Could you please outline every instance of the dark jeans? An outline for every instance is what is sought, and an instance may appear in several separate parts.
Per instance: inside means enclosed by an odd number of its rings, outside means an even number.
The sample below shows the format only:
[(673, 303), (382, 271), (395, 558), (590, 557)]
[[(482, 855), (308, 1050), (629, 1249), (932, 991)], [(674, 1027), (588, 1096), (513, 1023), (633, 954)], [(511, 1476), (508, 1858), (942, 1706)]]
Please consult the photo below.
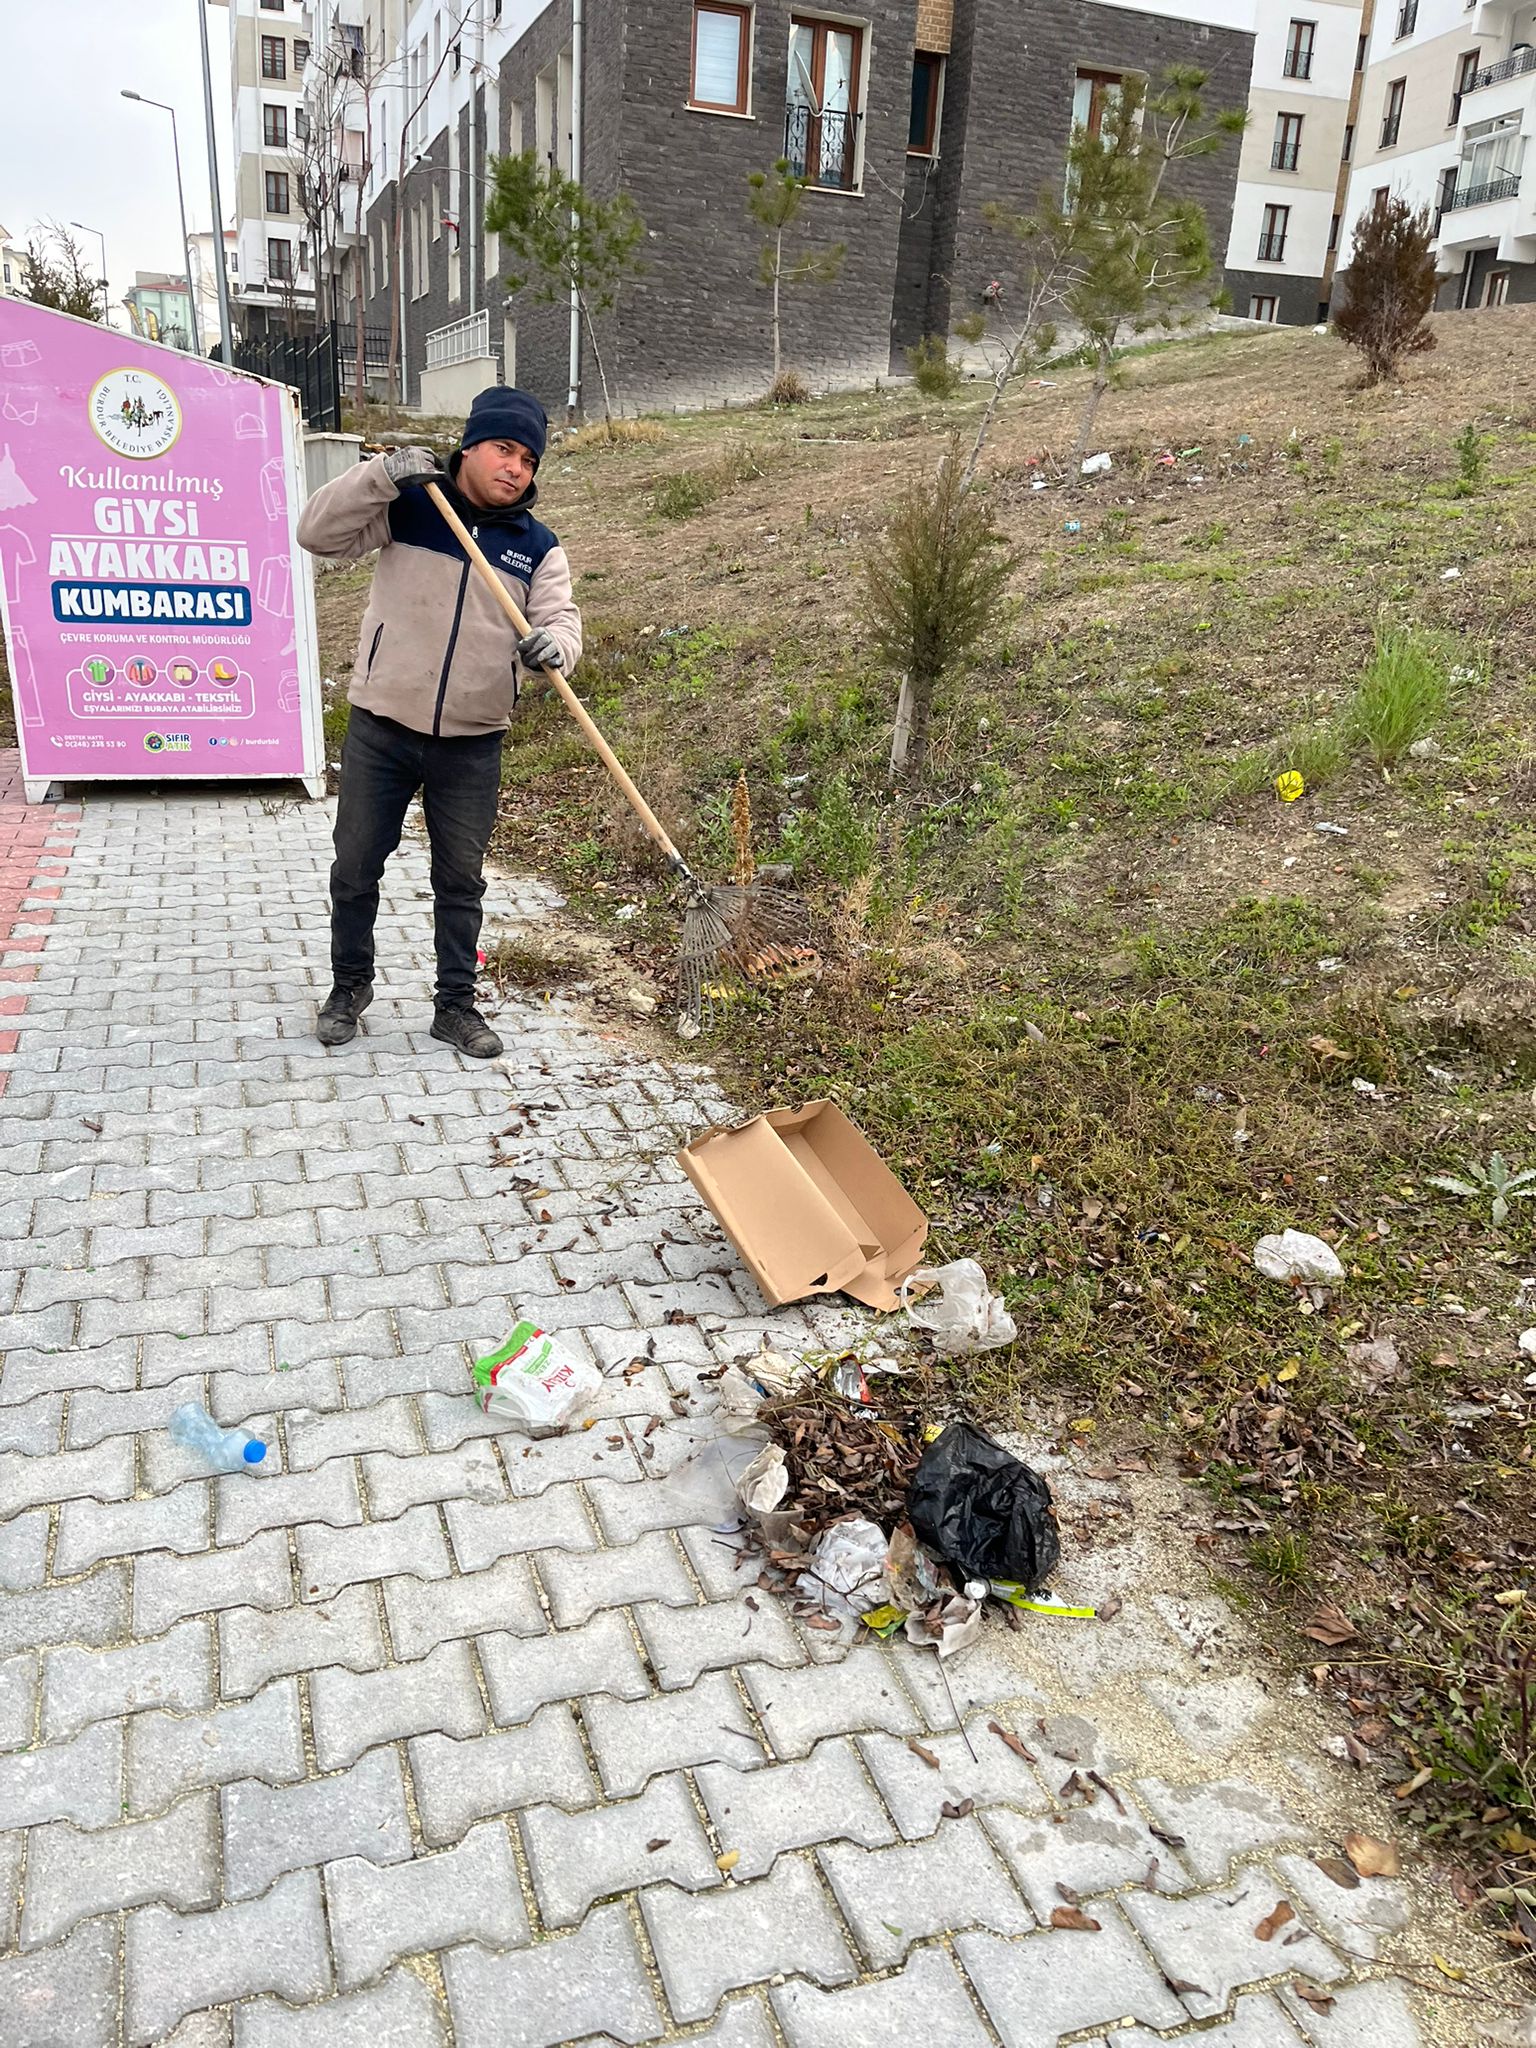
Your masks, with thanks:
[(346, 988), (371, 983), (374, 976), (374, 930), (384, 863), (399, 845), (407, 804), (420, 789), (429, 842), (437, 966), (436, 1000), (439, 1006), (472, 1006), (484, 890), (483, 858), (497, 812), (502, 733), (435, 739), (353, 705), (341, 758), (338, 808), (334, 836), (336, 855), (330, 878), (333, 977)]

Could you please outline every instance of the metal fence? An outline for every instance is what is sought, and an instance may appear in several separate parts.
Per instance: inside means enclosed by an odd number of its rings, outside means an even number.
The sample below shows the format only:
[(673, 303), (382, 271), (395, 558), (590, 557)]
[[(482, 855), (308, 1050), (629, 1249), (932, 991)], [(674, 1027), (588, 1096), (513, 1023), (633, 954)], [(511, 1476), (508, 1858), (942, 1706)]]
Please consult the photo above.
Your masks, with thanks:
[(235, 367), (297, 388), (305, 424), (318, 431), (341, 431), (342, 384), (337, 328), (333, 325), (317, 333), (305, 335), (278, 335), (244, 339), (235, 346)]
[(425, 368), (430, 371), (487, 356), (490, 350), (488, 309), (483, 310), (428, 334), (425, 340)]

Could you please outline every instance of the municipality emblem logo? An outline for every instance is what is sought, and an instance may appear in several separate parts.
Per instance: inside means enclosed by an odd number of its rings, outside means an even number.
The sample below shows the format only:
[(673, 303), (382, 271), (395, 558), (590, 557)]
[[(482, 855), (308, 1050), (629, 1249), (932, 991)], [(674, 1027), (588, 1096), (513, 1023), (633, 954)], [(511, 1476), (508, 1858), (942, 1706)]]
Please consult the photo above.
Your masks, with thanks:
[(88, 418), (97, 437), (116, 454), (132, 459), (149, 460), (166, 454), (178, 439), (182, 424), (181, 408), (169, 387), (156, 375), (140, 369), (120, 369), (107, 373), (95, 384), (88, 401)]

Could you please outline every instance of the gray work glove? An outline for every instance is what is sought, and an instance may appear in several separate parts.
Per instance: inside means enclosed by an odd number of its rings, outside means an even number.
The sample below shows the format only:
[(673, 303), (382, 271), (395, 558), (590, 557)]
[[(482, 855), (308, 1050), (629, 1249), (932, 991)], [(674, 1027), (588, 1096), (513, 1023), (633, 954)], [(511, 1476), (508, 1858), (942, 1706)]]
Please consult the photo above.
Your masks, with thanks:
[(426, 449), (408, 446), (393, 450), (382, 458), (385, 473), (399, 486), (441, 474), (441, 468), (436, 458)]
[(517, 654), (524, 667), (531, 669), (564, 670), (564, 654), (548, 629), (535, 628), (517, 643)]

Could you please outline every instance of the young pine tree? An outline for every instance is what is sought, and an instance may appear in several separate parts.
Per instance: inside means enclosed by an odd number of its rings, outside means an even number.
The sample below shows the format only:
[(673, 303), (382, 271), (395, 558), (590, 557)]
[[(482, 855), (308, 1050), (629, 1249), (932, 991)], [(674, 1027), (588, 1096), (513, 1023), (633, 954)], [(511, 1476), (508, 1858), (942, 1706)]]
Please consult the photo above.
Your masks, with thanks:
[(771, 291), (771, 330), (773, 386), (779, 386), (783, 368), (781, 329), (781, 296), (784, 286), (813, 282), (832, 283), (838, 276), (847, 247), (842, 241), (824, 249), (809, 251), (797, 259), (785, 258), (785, 238), (801, 217), (808, 180), (794, 172), (786, 159), (779, 159), (770, 173), (756, 172), (749, 175), (748, 213), (766, 230), (759, 263), (760, 282)]
[(1425, 321), (1434, 304), (1438, 281), (1431, 246), (1433, 227), (1426, 210), (1414, 211), (1402, 197), (1388, 196), (1366, 211), (1357, 228), (1346, 282), (1347, 300), (1334, 317), (1335, 332), (1349, 345), (1361, 351), (1366, 363), (1365, 385), (1374, 386), (1394, 377), (1404, 356), (1434, 348), (1437, 339)]

